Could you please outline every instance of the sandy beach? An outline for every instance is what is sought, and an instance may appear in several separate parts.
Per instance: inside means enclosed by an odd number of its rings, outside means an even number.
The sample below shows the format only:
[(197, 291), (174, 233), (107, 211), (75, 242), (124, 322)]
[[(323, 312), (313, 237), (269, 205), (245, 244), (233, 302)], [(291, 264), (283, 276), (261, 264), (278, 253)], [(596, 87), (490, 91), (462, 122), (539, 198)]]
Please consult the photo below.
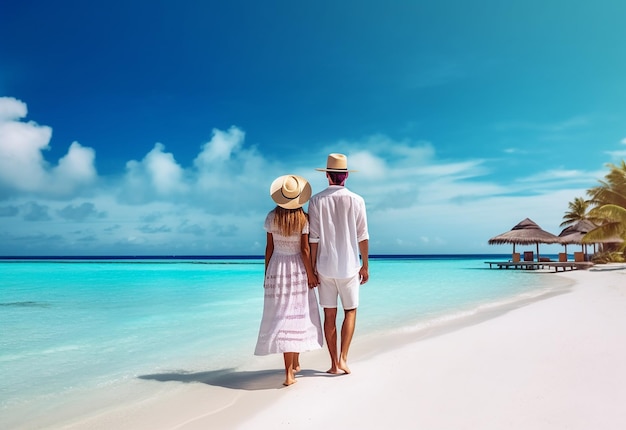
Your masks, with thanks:
[(571, 279), (574, 285), (560, 293), (515, 307), (481, 314), (459, 323), (423, 333), (394, 334), (385, 339), (362, 339), (356, 334), (351, 353), (351, 375), (327, 375), (328, 361), (325, 349), (301, 355), (302, 368), (296, 385), (283, 388), (280, 356), (254, 358), (249, 366), (217, 372), (192, 373), (182, 372), (143, 376), (133, 383), (136, 389), (123, 393), (109, 393), (96, 405), (92, 399), (35, 419), (22, 428), (104, 429), (238, 429), (281, 428), (512, 429), (626, 429), (626, 317), (626, 267), (607, 266), (597, 269), (536, 276), (559, 276)]

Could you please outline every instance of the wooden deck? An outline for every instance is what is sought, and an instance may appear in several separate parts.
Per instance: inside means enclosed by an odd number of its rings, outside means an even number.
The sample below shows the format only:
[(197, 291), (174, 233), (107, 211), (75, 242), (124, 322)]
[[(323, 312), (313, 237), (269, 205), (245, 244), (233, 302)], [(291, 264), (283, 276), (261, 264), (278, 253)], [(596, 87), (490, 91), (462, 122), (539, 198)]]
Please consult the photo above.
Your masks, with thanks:
[(588, 269), (595, 264), (591, 262), (532, 262), (528, 261), (512, 262), (509, 261), (505, 262), (486, 261), (485, 263), (491, 268), (495, 266), (499, 269), (536, 270), (541, 269), (553, 270), (557, 272), (560, 270), (564, 271), (569, 270), (577, 270), (581, 269), (584, 270)]

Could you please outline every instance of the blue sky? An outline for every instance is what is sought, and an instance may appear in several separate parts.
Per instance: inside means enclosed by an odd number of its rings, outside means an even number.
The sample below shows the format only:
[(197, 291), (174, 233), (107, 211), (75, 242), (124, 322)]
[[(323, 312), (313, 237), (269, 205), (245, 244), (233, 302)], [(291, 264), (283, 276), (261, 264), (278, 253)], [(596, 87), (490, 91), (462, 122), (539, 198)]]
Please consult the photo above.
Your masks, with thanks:
[(313, 169), (324, 166), (328, 152), (345, 152), (355, 173), (348, 179), (348, 187), (366, 198), (373, 254), (507, 253), (511, 246), (489, 246), (486, 241), (528, 217), (556, 235), (568, 204), (607, 174), (606, 164), (626, 158), (626, 24), (625, 1), (375, 1), (257, 2), (142, 1), (36, 2), (3, 2), (0, 11), (0, 255), (174, 255), (262, 255), (264, 248), (263, 217), (274, 206), (268, 194), (270, 182), (279, 175), (297, 172), (310, 180), (315, 193), (326, 186), (324, 175)]

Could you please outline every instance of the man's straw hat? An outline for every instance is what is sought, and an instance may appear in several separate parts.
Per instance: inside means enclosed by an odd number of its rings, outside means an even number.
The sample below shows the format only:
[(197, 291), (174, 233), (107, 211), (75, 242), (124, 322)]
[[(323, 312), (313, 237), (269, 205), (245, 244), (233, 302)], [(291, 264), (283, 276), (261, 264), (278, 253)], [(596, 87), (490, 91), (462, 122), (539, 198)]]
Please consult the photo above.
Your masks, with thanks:
[(312, 193), (311, 186), (305, 178), (295, 175), (284, 175), (275, 179), (272, 183), (270, 189), (270, 196), (278, 206), (287, 209), (294, 209), (302, 207), (310, 198)]
[(348, 170), (347, 165), (347, 157), (343, 154), (336, 153), (332, 153), (328, 155), (327, 164), (327, 168), (315, 168), (319, 171), (332, 172), (356, 172), (356, 170)]

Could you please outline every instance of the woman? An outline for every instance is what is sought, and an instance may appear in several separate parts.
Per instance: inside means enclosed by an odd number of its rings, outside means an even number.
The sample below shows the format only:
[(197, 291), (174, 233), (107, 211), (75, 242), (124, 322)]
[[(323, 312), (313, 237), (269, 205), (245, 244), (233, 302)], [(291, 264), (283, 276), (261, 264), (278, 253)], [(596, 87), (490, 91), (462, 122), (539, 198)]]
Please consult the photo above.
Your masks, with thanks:
[(311, 188), (308, 182), (302, 177), (294, 175), (284, 175), (274, 180), (270, 188), (270, 194), (277, 206), (266, 216), (265, 227), (267, 238), (265, 257), (264, 304), (263, 315), (254, 355), (265, 355), (283, 352), (285, 369), (285, 387), (296, 382), (295, 374), (300, 370), (299, 353), (319, 348), (323, 346), (321, 323), (314, 287), (319, 284), (312, 268), (308, 238), (309, 228), (307, 216), (302, 207), (311, 197)]

